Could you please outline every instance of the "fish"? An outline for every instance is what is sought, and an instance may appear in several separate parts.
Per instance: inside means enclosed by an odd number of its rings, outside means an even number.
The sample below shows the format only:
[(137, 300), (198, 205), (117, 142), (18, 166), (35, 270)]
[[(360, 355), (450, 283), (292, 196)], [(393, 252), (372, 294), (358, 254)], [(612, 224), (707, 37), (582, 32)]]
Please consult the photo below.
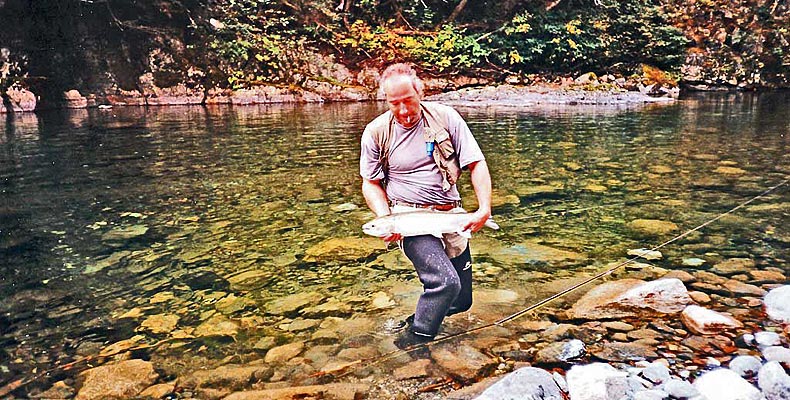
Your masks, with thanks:
[[(444, 233), (456, 233), (467, 238), (471, 237), (471, 232), (463, 227), (472, 219), (472, 214), (464, 212), (442, 212), (423, 210), (411, 212), (397, 213), (379, 217), (369, 222), (365, 223), (362, 227), (363, 232), (371, 236), (382, 237), (397, 233), (405, 237), (423, 235), (431, 235), (441, 238)], [(485, 223), (485, 226), (495, 230), (501, 227), (490, 217)]]

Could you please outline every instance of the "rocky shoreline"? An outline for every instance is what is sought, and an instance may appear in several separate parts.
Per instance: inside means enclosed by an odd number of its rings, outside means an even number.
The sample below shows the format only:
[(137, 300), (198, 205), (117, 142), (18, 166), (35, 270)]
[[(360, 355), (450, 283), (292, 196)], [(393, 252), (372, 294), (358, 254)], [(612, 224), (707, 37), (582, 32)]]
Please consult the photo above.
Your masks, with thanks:
[[(182, 331), (165, 315), (150, 315), (138, 331), (169, 336), (172, 343), (148, 345), (143, 334), (101, 349), (104, 364), (82, 372), (77, 379), (60, 381), (44, 392), (32, 393), (32, 398), (102, 399), (106, 398), (259, 399), (325, 398), (330, 399), (492, 399), (515, 398), (592, 400), (611, 399), (777, 400), (789, 398), (790, 378), (785, 370), (790, 366), (790, 288), (784, 268), (760, 265), (746, 258), (727, 258), (713, 263), (697, 258), (682, 259), (683, 268), (670, 270), (659, 267), (661, 253), (634, 249), (630, 253), (641, 254), (645, 262), (631, 262), (610, 281), (599, 284), (566, 307), (543, 309), (531, 316), (449, 341), (433, 344), (417, 357), (395, 352), (391, 335), (383, 333), (371, 340), (360, 333), (381, 330), (370, 319), (351, 317), (348, 306), (315, 292), (293, 294), (265, 306), (266, 313), (276, 317), (278, 328), (299, 335), (287, 341), (265, 336), (253, 346), (257, 356), (238, 354), (208, 366), (203, 358), (192, 359), (190, 347), (182, 347), (178, 338), (233, 338), (262, 320), (234, 321), (216, 313), (193, 331)], [(445, 334), (457, 333), (481, 325), (479, 316), (491, 314), (519, 296), (508, 290), (480, 288), (476, 293), (476, 303), (468, 315), (453, 316), (445, 323)], [(332, 239), (307, 252), (315, 260), (372, 251), (351, 241)], [(420, 290), (413, 282), (367, 300), (380, 311), (392, 309), (404, 293), (413, 298)], [(553, 262), (575, 258), (573, 254), (543, 246), (530, 252)], [(216, 303), (220, 312), (244, 308), (242, 299), (225, 297)], [(381, 263), (392, 264), (397, 251), (381, 255)], [(172, 295), (152, 298), (152, 303), (166, 302)], [(120, 318), (141, 318), (133, 310)], [(656, 222), (640, 229), (660, 229)]]
[[(0, 113), (15, 112), (30, 112), (42, 109), (69, 109), (153, 106), (216, 105), (298, 104), (332, 102), (353, 102), (383, 100), (375, 85), (376, 71), (362, 71), (357, 78), (346, 78), (347, 84), (336, 84), (324, 82), (309, 82), (303, 87), (259, 86), (237, 90), (195, 87), (180, 84), (166, 88), (156, 87), (151, 77), (140, 77), (140, 90), (124, 90), (117, 88), (96, 93), (85, 94), (75, 89), (65, 91), (59, 99), (40, 99), (38, 95), (24, 88), (14, 87), (6, 92), (10, 105), (0, 104)], [(678, 97), (680, 89), (607, 75), (600, 77), (589, 72), (574, 79), (565, 78), (550, 82), (545, 81), (498, 83), (467, 78), (426, 80), (426, 92), (431, 100), (462, 102), (481, 104), (524, 106), (540, 104), (591, 105), (623, 105), (670, 102)]]

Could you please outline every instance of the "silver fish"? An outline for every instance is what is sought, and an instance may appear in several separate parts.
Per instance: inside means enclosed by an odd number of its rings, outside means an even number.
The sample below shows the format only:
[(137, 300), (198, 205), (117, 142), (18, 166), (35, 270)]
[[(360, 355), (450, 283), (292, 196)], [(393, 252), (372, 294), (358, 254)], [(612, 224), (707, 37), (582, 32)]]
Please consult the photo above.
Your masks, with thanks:
[[(383, 237), (397, 232), (403, 236), (433, 235), (441, 238), (443, 233), (457, 233), (465, 237), (471, 237), (471, 232), (463, 230), (465, 225), (472, 219), (472, 214), (464, 212), (439, 212), (427, 210), (392, 214), (377, 218), (363, 225), (362, 229), (366, 234), (379, 237)], [(484, 225), (492, 229), (499, 229), (499, 227), (490, 217)]]

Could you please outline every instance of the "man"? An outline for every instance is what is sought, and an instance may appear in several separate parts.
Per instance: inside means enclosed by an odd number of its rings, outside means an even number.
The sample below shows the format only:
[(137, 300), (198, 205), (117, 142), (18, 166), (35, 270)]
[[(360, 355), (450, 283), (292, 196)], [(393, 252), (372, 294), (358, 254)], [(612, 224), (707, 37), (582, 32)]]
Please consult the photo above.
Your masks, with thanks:
[[(362, 179), (362, 193), (370, 209), (378, 216), (422, 209), (450, 211), (460, 208), (460, 196), (455, 184), (461, 169), (468, 169), (477, 199), (478, 207), (471, 220), (464, 228), (473, 232), (480, 230), (491, 214), (491, 179), (483, 154), (462, 117), (451, 107), (422, 101), (424, 85), (410, 66), (405, 64), (390, 65), (382, 74), (379, 86), (386, 96), (389, 110), (367, 125), (361, 140), (360, 172)], [(383, 238), (386, 242), (401, 241), (403, 251), (413, 264), (424, 289), (417, 303), (415, 314), (407, 319), (408, 327), (395, 342), (401, 348), (431, 341), (437, 333), (445, 316), (469, 310), (472, 303), (472, 278), (470, 250), (466, 239), (456, 234), (447, 234), (442, 240), (430, 235), (407, 237), (394, 234)]]

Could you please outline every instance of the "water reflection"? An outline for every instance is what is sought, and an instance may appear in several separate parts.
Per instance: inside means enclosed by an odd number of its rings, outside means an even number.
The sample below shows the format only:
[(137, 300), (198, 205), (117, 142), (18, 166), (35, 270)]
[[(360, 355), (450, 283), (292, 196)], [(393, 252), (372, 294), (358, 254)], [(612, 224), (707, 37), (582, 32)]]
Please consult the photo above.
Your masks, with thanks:
[[(218, 360), (230, 354), (255, 354), (262, 337), (274, 337), (278, 343), (305, 339), (339, 320), (359, 324), (335, 330), (355, 338), (354, 347), (372, 341), (382, 320), (409, 312), (419, 289), (407, 262), (374, 239), (363, 238), (359, 226), (371, 217), (359, 192), (358, 145), (363, 125), (383, 110), (382, 103), (299, 106), (127, 108), (64, 111), (19, 116), (5, 125), (0, 145), (0, 229), (0, 292), (5, 300), (0, 307), (0, 384), (81, 356), (94, 354), (108, 344), (142, 333), (150, 341), (178, 337), (181, 344), (160, 349), (163, 366), (186, 349), (203, 349), (205, 357)], [(572, 108), (460, 107), (487, 156), (495, 184), (495, 215), (504, 229), (477, 235), (475, 278), (480, 289), (508, 289), (519, 295), (505, 304), (481, 302), (475, 313), (481, 318), (498, 318), (554, 291), (564, 283), (623, 257), (626, 250), (654, 245), (668, 238), (636, 236), (627, 223), (639, 218), (672, 221), (685, 231), (788, 177), (789, 95), (780, 93), (758, 96), (747, 94), (694, 96), (674, 105), (634, 109)], [(744, 257), (787, 270), (787, 190), (769, 195), (767, 206), (734, 215), (664, 251), (670, 267), (683, 257)], [(299, 314), (277, 309), (279, 299), (299, 293), (315, 294), (311, 306), (323, 306)], [(467, 176), (460, 186), (469, 207), (473, 208), (473, 192)], [(225, 326), (233, 333), (208, 331), (210, 326)], [(544, 258), (523, 255), (527, 252), (547, 252)], [(210, 340), (235, 335), (235, 342)], [(334, 340), (336, 353), (345, 341)]]

